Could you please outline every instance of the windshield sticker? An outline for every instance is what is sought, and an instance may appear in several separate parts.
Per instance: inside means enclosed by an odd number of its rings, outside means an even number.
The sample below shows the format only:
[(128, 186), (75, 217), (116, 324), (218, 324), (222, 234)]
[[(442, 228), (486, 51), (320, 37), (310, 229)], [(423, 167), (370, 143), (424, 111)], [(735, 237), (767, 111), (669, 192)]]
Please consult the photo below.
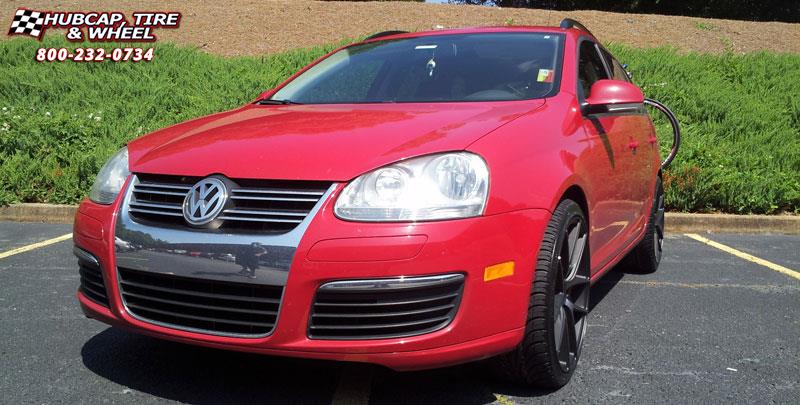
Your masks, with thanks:
[(415, 50), (434, 49), (435, 49), (439, 46), (434, 44), (432, 45), (419, 45), (415, 46)]
[(554, 76), (554, 70), (548, 69), (539, 69), (537, 80), (538, 82), (551, 83), (553, 82)]

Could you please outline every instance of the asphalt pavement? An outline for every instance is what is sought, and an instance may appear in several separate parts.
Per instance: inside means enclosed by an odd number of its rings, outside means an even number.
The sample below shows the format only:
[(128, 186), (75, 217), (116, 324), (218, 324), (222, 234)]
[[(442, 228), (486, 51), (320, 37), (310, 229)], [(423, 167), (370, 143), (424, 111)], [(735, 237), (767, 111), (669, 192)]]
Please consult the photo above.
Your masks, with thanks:
[[(420, 372), (398, 373), (377, 366), (282, 358), (214, 350), (167, 342), (115, 329), (83, 317), (75, 297), (79, 277), (70, 239), (0, 258), (0, 403), (186, 403), (209, 404), (232, 403), (349, 403), (516, 404), (562, 402), (579, 403), (619, 402), (640, 403), (800, 403), (800, 280), (681, 234), (672, 234), (666, 239), (664, 258), (658, 273), (641, 275), (614, 270), (593, 287), (588, 331), (581, 361), (571, 383), (558, 391), (539, 391), (492, 380), (481, 363)], [(791, 270), (800, 271), (800, 236), (708, 234), (703, 237)], [(0, 222), (0, 257), (6, 252), (70, 233), (69, 225)]]

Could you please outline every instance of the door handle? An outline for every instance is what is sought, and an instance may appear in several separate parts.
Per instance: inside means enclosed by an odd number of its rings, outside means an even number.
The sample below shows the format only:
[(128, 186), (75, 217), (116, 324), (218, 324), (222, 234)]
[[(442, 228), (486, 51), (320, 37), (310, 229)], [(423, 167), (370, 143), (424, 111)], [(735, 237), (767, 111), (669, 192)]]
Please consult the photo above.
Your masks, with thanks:
[(638, 147), (639, 145), (637, 141), (633, 140), (631, 140), (628, 145), (628, 146), (630, 149), (635, 151)]

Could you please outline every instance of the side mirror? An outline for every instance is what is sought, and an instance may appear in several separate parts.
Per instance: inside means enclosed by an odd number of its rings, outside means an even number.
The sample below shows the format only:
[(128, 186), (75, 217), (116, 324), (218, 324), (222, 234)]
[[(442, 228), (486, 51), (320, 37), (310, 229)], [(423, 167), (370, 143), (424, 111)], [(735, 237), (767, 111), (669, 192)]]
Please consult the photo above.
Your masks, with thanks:
[(593, 84), (590, 90), (590, 94), (585, 101), (584, 110), (585, 114), (594, 114), (614, 112), (625, 112), (628, 110), (640, 110), (644, 101), (644, 96), (641, 90), (636, 86), (628, 82), (617, 80), (599, 80)]

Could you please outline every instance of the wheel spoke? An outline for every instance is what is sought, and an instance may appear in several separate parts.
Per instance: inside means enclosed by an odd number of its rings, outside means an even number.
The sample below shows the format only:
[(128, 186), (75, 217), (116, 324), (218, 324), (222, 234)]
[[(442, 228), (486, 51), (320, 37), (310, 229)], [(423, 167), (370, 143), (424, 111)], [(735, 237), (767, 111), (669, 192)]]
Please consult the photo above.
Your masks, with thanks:
[(565, 290), (570, 291), (577, 287), (587, 284), (589, 284), (590, 280), (589, 277), (584, 276), (577, 273), (572, 279), (565, 282)]
[(575, 353), (577, 353), (578, 343), (575, 327), (575, 320), (573, 312), (571, 310), (567, 310), (564, 324), (567, 328), (567, 335), (565, 340), (567, 341), (567, 355), (568, 367), (572, 368), (574, 363), (575, 357)]
[(562, 365), (568, 368), (570, 367), (569, 361), (570, 357), (572, 342), (571, 332), (574, 328), (568, 320), (570, 317), (569, 311), (565, 311), (562, 306), (562, 312), (564, 315), (563, 322), (561, 322), (560, 332), (559, 330), (560, 339), (556, 344), (558, 358)]
[(574, 368), (580, 355), (580, 347), (582, 343), (589, 303), (590, 279), (588, 264), (588, 234), (583, 217), (579, 215), (572, 215), (566, 222), (567, 226), (563, 228), (558, 246), (557, 255), (553, 258), (559, 262), (552, 264), (556, 272), (554, 282), (552, 330), (553, 342), (556, 357), (564, 372), (571, 372)]
[(568, 296), (567, 296), (564, 301), (564, 305), (565, 309), (568, 313), (573, 313), (574, 311), (574, 303), (570, 300)]
[(564, 294), (560, 293), (554, 297), (554, 315), (553, 313), (554, 321), (554, 326), (556, 346), (558, 348), (564, 338), (564, 322), (565, 320), (563, 308)]
[(663, 233), (665, 218), (664, 197), (660, 195), (658, 202), (658, 206), (656, 215), (655, 224), (661, 233)]
[(580, 264), (584, 250), (586, 238), (582, 228), (582, 222), (578, 221), (570, 233), (568, 240), (569, 262), (568, 268), (570, 272), (565, 276), (569, 277), (580, 265)]
[(577, 243), (578, 239), (580, 235), (580, 226), (581, 222), (579, 220), (569, 231), (567, 239), (567, 243), (570, 255), (570, 263), (572, 260), (572, 255), (574, 255), (575, 247)]

